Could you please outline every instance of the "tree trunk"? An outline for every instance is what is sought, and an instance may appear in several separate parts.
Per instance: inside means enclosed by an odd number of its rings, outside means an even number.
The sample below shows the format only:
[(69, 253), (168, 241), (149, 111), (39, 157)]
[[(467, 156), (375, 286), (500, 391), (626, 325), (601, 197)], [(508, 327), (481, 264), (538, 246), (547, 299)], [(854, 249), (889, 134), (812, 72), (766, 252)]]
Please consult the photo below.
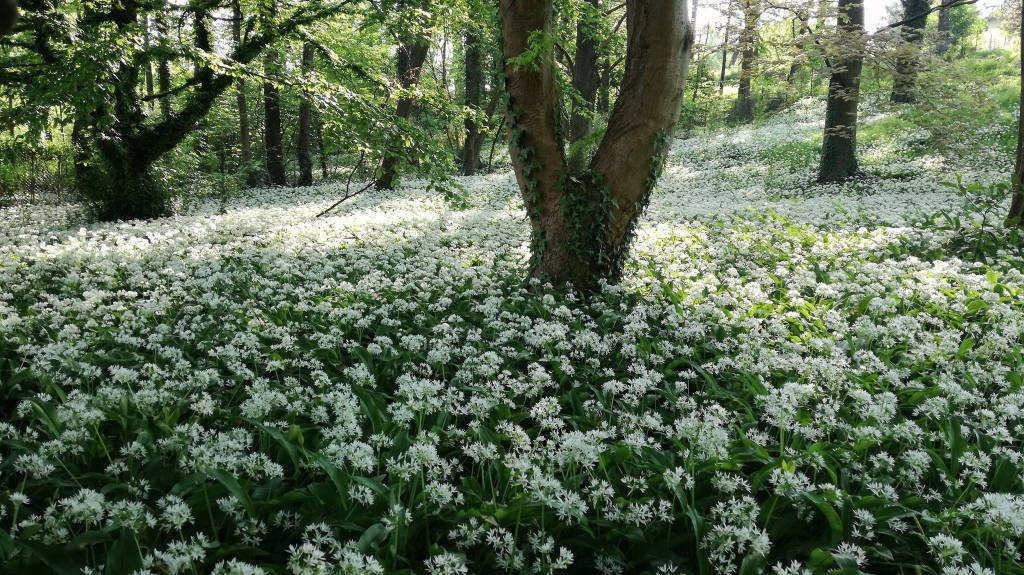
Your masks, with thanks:
[(896, 60), (893, 92), (891, 96), (891, 103), (911, 103), (915, 101), (914, 90), (919, 63), (919, 53), (923, 39), (929, 5), (929, 0), (902, 0), (904, 10), (903, 17), (908, 23), (901, 28), (902, 44)]
[[(304, 91), (299, 110), (298, 156), (299, 172), (298, 186), (303, 187), (313, 185), (312, 136), (312, 109), (309, 94)], [(308, 75), (312, 73), (314, 62), (314, 46), (310, 42), (303, 45), (301, 67), (304, 77), (308, 80)]]
[(730, 35), (731, 18), (732, 14), (732, 0), (731, 0), (727, 8), (727, 15), (722, 46), (722, 58), (719, 82), (719, 95), (724, 94), (724, 81), (727, 69), (728, 53), (728, 46)]
[(590, 134), (592, 127), (591, 117), (594, 112), (600, 80), (598, 75), (597, 48), (594, 26), (600, 14), (600, 0), (584, 0), (584, 12), (577, 23), (576, 42), (576, 50), (572, 73), (572, 84), (579, 97), (579, 101), (572, 102), (572, 112), (569, 125), (569, 137), (570, 149), (569, 168), (574, 173), (582, 173), (589, 158), (586, 150), (572, 147), (583, 140)]
[[(410, 90), (418, 84), (422, 70), (429, 48), (428, 39), (418, 39), (408, 43), (402, 44), (397, 51), (397, 70), (400, 83), (403, 90)], [(397, 172), (398, 164), (405, 151), (395, 151), (395, 147), (405, 148), (397, 141), (392, 141), (386, 150), (381, 167), (381, 173), (374, 183), (377, 190), (394, 189), (397, 182)], [(400, 96), (396, 109), (396, 117), (401, 121), (409, 120), (415, 103), (411, 97), (404, 93)]]
[(741, 70), (737, 95), (732, 114), (733, 120), (739, 122), (748, 122), (752, 120), (754, 108), (751, 92), (751, 87), (756, 55), (756, 31), (759, 18), (759, 8), (756, 4), (758, 0), (742, 0), (741, 4), (744, 14), (744, 26), (740, 38), (742, 49)]
[[(257, 185), (259, 176), (257, 170), (253, 169), (251, 155), (251, 140), (245, 79), (240, 77), (237, 81), (237, 93), (236, 98), (238, 111), (239, 127), (239, 167), (244, 175), (246, 187), (253, 187)], [(232, 38), (236, 48), (241, 42), (241, 33), (243, 16), (241, 10), (240, 0), (234, 0), (233, 7)]]
[(326, 181), (329, 177), (329, 171), (327, 159), (327, 154), (323, 134), (323, 119), (320, 113), (317, 114), (316, 129), (316, 137), (322, 177)]
[(14, 26), (18, 19), (18, 4), (16, 0), (0, 0), (0, 36), (4, 36), (12, 33)]
[(277, 74), (279, 67), (276, 49), (269, 49), (264, 60), (264, 67), (265, 73), (271, 80), (265, 81), (263, 86), (264, 96), (264, 112), (265, 116), (264, 133), (266, 160), (267, 184), (274, 186), (286, 186), (286, 178), (283, 151), (279, 90), (273, 79)]
[(829, 86), (822, 153), (818, 176), (819, 183), (831, 183), (840, 182), (856, 175), (858, 168), (856, 153), (856, 139), (860, 78), (863, 62), (864, 22), (864, 10), (862, 0), (839, 0), (838, 9), (837, 35), (843, 38), (844, 54), (834, 59)]
[(937, 40), (935, 48), (935, 53), (940, 57), (944, 57), (948, 51), (952, 43), (950, 13), (951, 8), (947, 7), (955, 0), (941, 0), (942, 4), (938, 14), (937, 33)]
[(611, 60), (605, 55), (602, 59), (597, 102), (596, 106), (599, 113), (603, 115), (608, 113), (610, 109), (611, 76), (613, 72), (611, 68)]
[[(1020, 102), (1020, 115), (1018, 125), (1018, 138), (1015, 168), (1012, 181), (1013, 189), (1013, 196), (1007, 224), (1024, 228), (1024, 80), (1022, 80)], [(1022, 43), (1024, 47), (1024, 10), (1021, 10), (1021, 23), (1020, 34)], [(1024, 58), (1021, 58), (1021, 74), (1024, 79)]]
[(511, 158), (533, 230), (531, 274), (558, 284), (570, 283), (583, 290), (596, 290), (601, 279), (614, 281), (619, 277), (632, 233), (661, 169), (679, 116), (693, 36), (688, 20), (686, 0), (647, 1), (627, 0), (627, 48), (625, 76), (606, 131), (588, 170), (578, 177), (570, 174), (556, 129), (557, 90), (552, 50), (540, 55), (536, 67), (517, 67), (510, 61), (530, 48), (530, 35), (552, 33), (552, 0), (502, 0), (500, 6), (506, 85), (509, 96), (508, 116)]
[[(480, 105), (483, 79), (481, 41), (479, 31), (471, 27), (467, 33), (465, 48), (465, 105), (472, 110), (474, 115), (479, 109)], [(463, 147), (462, 160), (462, 175), (471, 176), (475, 174), (479, 162), (480, 146), (483, 142), (479, 136), (479, 127), (474, 116), (467, 116), (464, 123), (466, 131), (465, 143)]]

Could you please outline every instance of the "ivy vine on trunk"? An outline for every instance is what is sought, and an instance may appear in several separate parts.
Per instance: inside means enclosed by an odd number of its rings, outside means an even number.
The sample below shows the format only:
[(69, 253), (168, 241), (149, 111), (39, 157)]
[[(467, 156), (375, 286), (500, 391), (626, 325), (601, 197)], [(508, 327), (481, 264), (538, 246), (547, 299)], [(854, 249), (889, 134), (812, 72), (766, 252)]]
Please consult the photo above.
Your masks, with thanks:
[(574, 176), (568, 168), (563, 144), (556, 125), (557, 92), (551, 36), (552, 30), (553, 0), (502, 0), (500, 5), (511, 159), (532, 226), (532, 275), (560, 284), (569, 283), (582, 290), (597, 290), (602, 279), (615, 281), (621, 272), (630, 239), (662, 169), (669, 143), (679, 117), (687, 69), (694, 38), (689, 22), (686, 0), (645, 1), (627, 0), (627, 49), (624, 78), (604, 136), (586, 171)]

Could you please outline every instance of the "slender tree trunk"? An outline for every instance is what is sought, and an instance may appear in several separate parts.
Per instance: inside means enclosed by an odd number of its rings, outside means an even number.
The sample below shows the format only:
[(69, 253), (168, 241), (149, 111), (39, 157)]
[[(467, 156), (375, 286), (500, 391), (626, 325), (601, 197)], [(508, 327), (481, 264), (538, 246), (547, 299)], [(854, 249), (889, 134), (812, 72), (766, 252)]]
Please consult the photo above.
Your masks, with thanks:
[(858, 168), (856, 153), (856, 139), (860, 78), (863, 64), (864, 12), (862, 0), (839, 0), (838, 11), (837, 34), (843, 38), (844, 53), (834, 60), (829, 86), (822, 153), (817, 180), (822, 183), (840, 182), (856, 175)]
[[(279, 55), (276, 48), (271, 47), (265, 52), (264, 63), (264, 74), (270, 79), (265, 81), (263, 85), (264, 99), (264, 137), (266, 160), (267, 184), (274, 186), (286, 186), (286, 178), (283, 151), (283, 137), (282, 133), (279, 90), (275, 82), (280, 69)], [(268, 4), (268, 12), (266, 16), (272, 25), (276, 17), (277, 7), (275, 0)]]
[(611, 68), (611, 61), (606, 55), (602, 60), (597, 102), (597, 109), (599, 113), (603, 115), (608, 113), (610, 109), (611, 75), (613, 71)]
[(732, 4), (732, 0), (731, 0), (727, 9), (727, 17), (724, 31), (724, 35), (722, 45), (722, 58), (719, 82), (719, 95), (724, 94), (724, 81), (727, 69), (728, 55), (728, 48), (731, 30)]
[[(249, 118), (245, 79), (241, 77), (237, 79), (237, 91), (236, 98), (238, 111), (239, 137), (239, 160), (240, 168), (245, 177), (245, 186), (252, 187), (258, 185), (258, 173), (251, 165), (251, 140)], [(236, 47), (241, 43), (241, 35), (243, 15), (241, 11), (240, 0), (233, 0), (233, 11), (232, 34), (233, 42)]]
[(740, 38), (742, 49), (741, 70), (737, 95), (732, 114), (733, 120), (740, 122), (747, 122), (753, 119), (754, 106), (751, 91), (751, 85), (754, 72), (756, 53), (756, 36), (759, 12), (758, 0), (742, 0), (741, 4), (744, 14), (744, 26)]
[[(1013, 196), (1007, 224), (1024, 228), (1024, 80), (1021, 81), (1020, 114), (1018, 125), (1018, 138), (1015, 167), (1012, 183), (1013, 187)], [(1020, 31), (1021, 45), (1024, 46), (1024, 10), (1021, 10), (1021, 27)], [(1024, 79), (1024, 58), (1021, 58), (1021, 74)]]
[[(465, 103), (468, 108), (472, 109), (474, 114), (479, 110), (480, 104), (483, 79), (481, 41), (479, 32), (471, 27), (466, 36), (465, 53)], [(479, 161), (480, 148), (479, 127), (474, 116), (467, 116), (464, 122), (466, 133), (462, 156), (462, 175), (471, 176), (475, 174)]]
[(627, 51), (625, 76), (604, 137), (586, 173), (571, 178), (556, 127), (557, 91), (552, 50), (540, 55), (537, 67), (517, 67), (510, 61), (530, 48), (531, 35), (552, 33), (552, 0), (502, 0), (500, 6), (506, 85), (509, 96), (510, 155), (533, 230), (533, 275), (561, 284), (570, 283), (583, 290), (596, 290), (601, 279), (617, 280), (635, 227), (661, 169), (680, 113), (687, 69), (694, 38), (687, 17), (687, 0), (627, 0)]
[(892, 103), (911, 103), (915, 101), (914, 91), (919, 63), (920, 50), (923, 39), (929, 5), (929, 0), (902, 0), (904, 11), (903, 16), (908, 22), (901, 30), (902, 43), (899, 54), (896, 59), (894, 83), (891, 99)]
[[(404, 90), (409, 90), (418, 84), (424, 62), (429, 50), (429, 39), (417, 39), (408, 43), (402, 44), (397, 51), (397, 68), (400, 84)], [(396, 141), (392, 141), (388, 146), (381, 164), (381, 173), (375, 182), (375, 188), (379, 190), (386, 189), (394, 189), (397, 182), (397, 170), (400, 159), (404, 152), (395, 150), (396, 147), (403, 147)], [(410, 119), (415, 104), (414, 100), (404, 93), (399, 99), (396, 109), (396, 117), (402, 121)]]
[(942, 8), (939, 10), (937, 28), (938, 36), (935, 48), (935, 53), (940, 57), (944, 57), (948, 51), (952, 42), (950, 15), (951, 8), (947, 7), (955, 0), (940, 0)]
[[(298, 161), (300, 174), (297, 185), (301, 187), (313, 185), (312, 136), (312, 109), (309, 94), (304, 91), (299, 110)], [(310, 43), (305, 43), (302, 53), (301, 68), (304, 76), (308, 76), (313, 70), (314, 62), (314, 46)]]
[[(578, 93), (580, 100), (573, 103), (569, 127), (569, 136), (570, 148), (588, 136), (592, 128), (591, 117), (595, 108), (597, 91), (599, 86), (597, 43), (595, 36), (594, 24), (600, 12), (600, 0), (585, 0), (584, 13), (577, 24), (576, 41), (576, 50), (572, 73), (573, 88)], [(573, 173), (579, 173), (583, 171), (589, 158), (586, 150), (576, 149), (569, 157), (569, 167)]]
[(321, 115), (317, 113), (316, 126), (316, 138), (322, 178), (326, 181), (329, 177), (329, 171), (327, 159), (327, 155), (323, 133), (323, 119)]

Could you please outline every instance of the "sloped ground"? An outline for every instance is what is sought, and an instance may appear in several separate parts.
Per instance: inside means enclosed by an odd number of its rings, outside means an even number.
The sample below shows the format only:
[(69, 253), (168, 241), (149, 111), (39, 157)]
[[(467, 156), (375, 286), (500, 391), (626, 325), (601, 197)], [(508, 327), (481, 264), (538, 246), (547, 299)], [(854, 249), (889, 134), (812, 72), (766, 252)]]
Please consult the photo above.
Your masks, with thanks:
[(590, 299), (523, 283), (528, 230), (510, 174), (463, 179), (472, 207), (457, 212), (415, 183), (394, 193), (359, 196), (322, 220), (313, 217), (341, 193), (335, 188), (259, 191), (231, 201), (223, 215), (214, 201), (176, 219), (78, 228), (65, 225), (65, 208), (3, 210), (0, 235), (0, 567), (7, 571), (126, 572), (312, 573), (464, 572), (742, 573), (871, 572), (1018, 573), (1024, 521), (1024, 392), (1022, 261), (1010, 253), (984, 264), (959, 260), (946, 249), (954, 232), (923, 224), (926, 215), (960, 210), (961, 198), (938, 183), (960, 172), (966, 181), (985, 183), (1006, 179), (998, 151), (976, 146), (957, 158), (912, 154), (916, 133), (877, 137), (862, 149), (867, 179), (841, 187), (811, 187), (821, 104), (808, 102), (768, 124), (676, 141), (667, 172), (644, 220), (623, 282)]

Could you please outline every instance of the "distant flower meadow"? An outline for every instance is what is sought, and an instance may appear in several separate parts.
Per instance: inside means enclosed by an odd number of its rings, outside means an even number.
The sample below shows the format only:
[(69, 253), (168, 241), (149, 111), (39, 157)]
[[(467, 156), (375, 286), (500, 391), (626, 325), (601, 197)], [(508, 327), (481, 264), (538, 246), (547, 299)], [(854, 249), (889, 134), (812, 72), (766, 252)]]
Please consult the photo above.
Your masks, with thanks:
[[(320, 220), (313, 217), (343, 192), (336, 187), (257, 191), (220, 206), (210, 201), (181, 216), (152, 222), (68, 227), (66, 207), (5, 208), (0, 218), (0, 573), (422, 574), (507, 573), (698, 574), (939, 573), (945, 575), (1020, 574), (1024, 524), (1024, 277), (1021, 259), (1009, 252), (982, 265), (946, 254), (951, 232), (923, 224), (929, 214), (960, 209), (956, 194), (938, 183), (955, 176), (945, 157), (906, 158), (899, 138), (861, 150), (869, 182), (812, 188), (813, 160), (784, 169), (772, 160), (789, 145), (804, 145), (820, 132), (820, 104), (808, 102), (769, 124), (675, 141), (668, 169), (642, 223), (623, 282), (590, 297), (524, 280), (529, 231), (510, 173), (462, 179), (471, 208), (456, 211), (417, 181), (395, 192), (361, 195)], [(955, 166), (966, 180), (988, 183), (1007, 177), (988, 150), (980, 149)]]

